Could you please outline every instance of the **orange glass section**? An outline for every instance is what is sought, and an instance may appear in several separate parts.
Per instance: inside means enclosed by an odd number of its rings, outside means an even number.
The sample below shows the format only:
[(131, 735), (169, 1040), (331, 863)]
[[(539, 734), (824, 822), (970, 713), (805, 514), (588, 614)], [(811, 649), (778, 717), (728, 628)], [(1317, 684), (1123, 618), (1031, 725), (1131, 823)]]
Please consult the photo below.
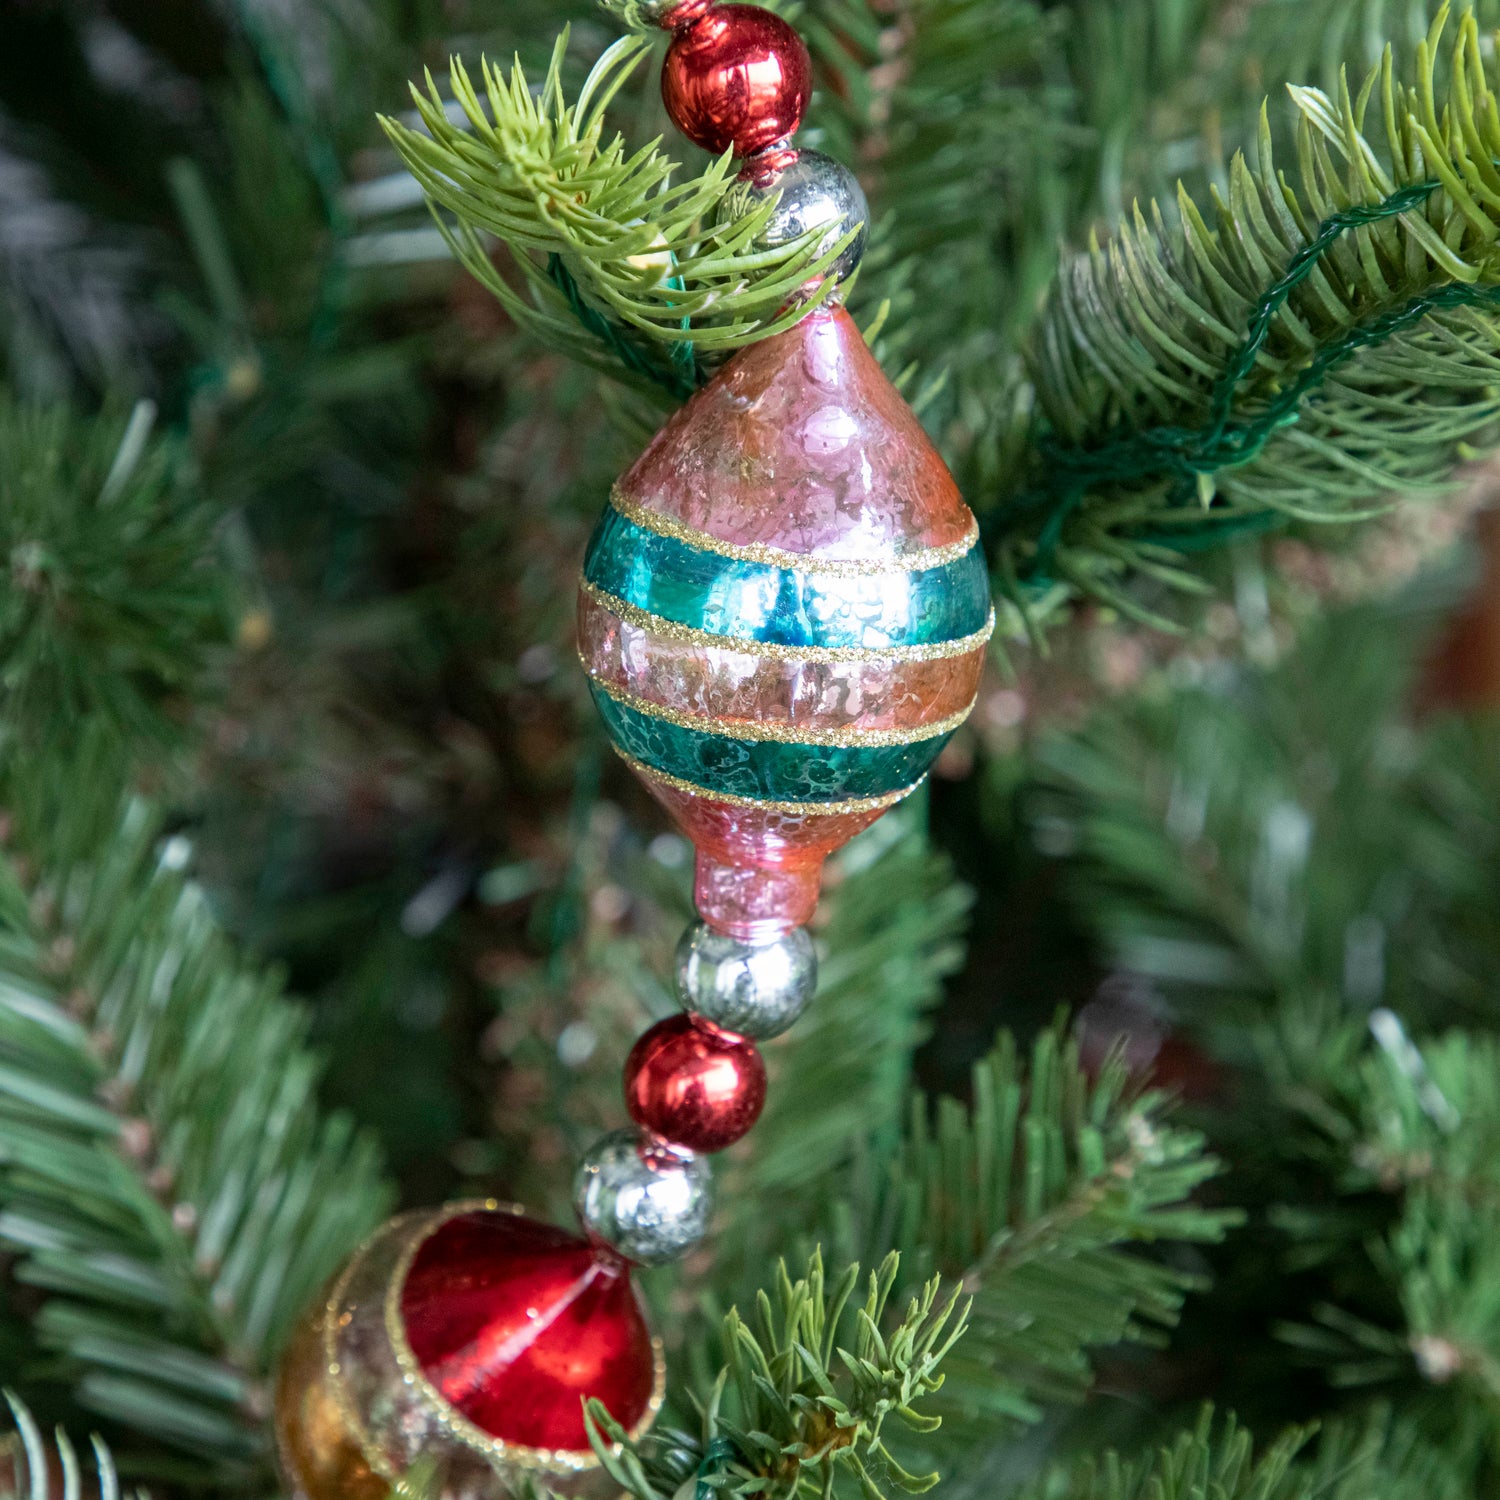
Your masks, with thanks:
[(619, 618), (586, 590), (580, 594), (578, 619), (579, 651), (588, 670), (605, 684), (651, 703), (698, 716), (823, 731), (845, 729), (882, 730), (912, 728), (940, 722), (969, 708), (978, 687), (986, 649), (981, 645), (960, 656), (924, 661), (811, 661), (788, 656), (759, 654), (753, 647), (730, 649), (676, 638)]

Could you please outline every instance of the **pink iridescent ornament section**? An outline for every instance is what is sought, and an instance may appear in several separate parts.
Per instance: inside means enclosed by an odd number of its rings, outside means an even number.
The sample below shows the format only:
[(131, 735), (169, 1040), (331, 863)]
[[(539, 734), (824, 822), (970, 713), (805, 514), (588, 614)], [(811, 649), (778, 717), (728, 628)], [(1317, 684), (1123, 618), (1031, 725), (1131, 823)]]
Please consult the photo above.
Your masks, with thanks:
[(912, 410), (882, 371), (850, 316), (841, 309), (815, 312), (792, 329), (742, 349), (701, 392), (675, 413), (621, 482), (621, 490), (652, 511), (731, 544), (770, 546), (820, 559), (897, 562), (912, 552), (960, 545), (974, 537), (974, 518)]
[(719, 931), (750, 941), (759, 941), (807, 923), (816, 909), (824, 860), (883, 815), (884, 807), (839, 813), (796, 813), (770, 807), (728, 803), (655, 780), (647, 774), (641, 779), (696, 849), (694, 900), (700, 915)]

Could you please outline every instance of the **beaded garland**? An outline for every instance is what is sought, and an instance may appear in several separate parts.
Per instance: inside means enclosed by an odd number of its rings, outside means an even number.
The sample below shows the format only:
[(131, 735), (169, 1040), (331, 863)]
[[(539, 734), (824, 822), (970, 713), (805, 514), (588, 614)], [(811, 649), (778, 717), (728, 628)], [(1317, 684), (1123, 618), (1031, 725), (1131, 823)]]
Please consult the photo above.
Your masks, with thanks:
[[(915, 788), (973, 706), (994, 617), (976, 523), (940, 458), (841, 306), (838, 286), (791, 328), (740, 350), (671, 419), (615, 488), (587, 550), (578, 596), (578, 648), (595, 702), (615, 748), (696, 846), (697, 923), (684, 934), (674, 964), (680, 1012), (640, 1036), (625, 1065), (625, 1102), (634, 1126), (607, 1134), (587, 1152), (573, 1184), (581, 1237), (491, 1200), (394, 1219), (355, 1256), (284, 1355), (277, 1392), (278, 1439), (290, 1487), (307, 1500), (379, 1500), (419, 1456), (437, 1460), (441, 1500), (497, 1500), (534, 1481), (562, 1495), (604, 1495), (613, 1487), (591, 1446), (583, 1400), (598, 1398), (627, 1431), (642, 1433), (662, 1401), (664, 1367), (630, 1271), (680, 1258), (704, 1237), (713, 1204), (708, 1154), (729, 1148), (753, 1126), (765, 1100), (766, 1068), (757, 1043), (791, 1028), (813, 996), (818, 965), (808, 931), (825, 858)], [(833, 160), (790, 144), (811, 90), (807, 50), (783, 20), (754, 6), (697, 0), (639, 0), (672, 37), (662, 82), (669, 113), (690, 138), (743, 159), (740, 188), (754, 201), (778, 195), (766, 225), (767, 247), (822, 230), (827, 277), (837, 283), (857, 269), (867, 211), (855, 177)]]

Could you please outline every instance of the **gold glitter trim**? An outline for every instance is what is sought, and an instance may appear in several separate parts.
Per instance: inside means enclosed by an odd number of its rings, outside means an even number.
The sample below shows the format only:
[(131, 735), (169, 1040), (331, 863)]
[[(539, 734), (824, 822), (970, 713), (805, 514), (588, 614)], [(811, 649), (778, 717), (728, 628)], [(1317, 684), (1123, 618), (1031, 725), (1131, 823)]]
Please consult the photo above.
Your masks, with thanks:
[(871, 797), (822, 802), (807, 802), (762, 800), (706, 788), (648, 766), (617, 746), (612, 746), (618, 756), (641, 778), (690, 795), (729, 805), (799, 815), (828, 816), (883, 811), (903, 800), (918, 788), (926, 778), (925, 774), (909, 786), (891, 793)]
[(765, 659), (790, 661), (898, 663), (940, 660), (965, 655), (986, 645), (994, 630), (996, 618), (993, 607), (984, 626), (967, 636), (946, 641), (883, 648), (792, 646), (727, 635), (719, 635), (671, 621), (633, 605), (601, 589), (586, 579), (580, 579), (580, 590), (624, 622), (668, 640), (744, 653)]
[[(474, 1211), (502, 1212), (522, 1216), (525, 1211), (521, 1206), (492, 1199), (460, 1200), (444, 1206), (404, 1247), (387, 1286), (384, 1305), (384, 1328), (404, 1380), (436, 1422), (456, 1440), (494, 1465), (543, 1473), (577, 1472), (598, 1467), (600, 1462), (593, 1450), (550, 1450), (511, 1443), (490, 1434), (459, 1412), (428, 1380), (407, 1339), (400, 1307), (401, 1293), (415, 1256), (429, 1237), (454, 1217)], [(654, 1372), (652, 1396), (644, 1413), (629, 1437), (639, 1437), (649, 1428), (664, 1402), (666, 1366), (662, 1340), (652, 1336)]]
[(423, 1210), (413, 1210), (387, 1221), (363, 1242), (346, 1263), (333, 1285), (325, 1304), (320, 1332), (329, 1393), (345, 1429), (352, 1435), (365, 1461), (374, 1473), (392, 1486), (398, 1485), (404, 1475), (390, 1461), (356, 1408), (350, 1394), (337, 1342), (350, 1284), (364, 1259), (381, 1240), (396, 1233), (407, 1221), (419, 1221), (423, 1216)]
[(835, 748), (862, 748), (913, 744), (939, 737), (958, 728), (970, 716), (977, 697), (960, 710), (932, 723), (897, 729), (864, 729), (853, 727), (818, 729), (774, 722), (752, 724), (746, 721), (685, 713), (621, 689), (594, 673), (580, 652), (580, 660), (591, 679), (609, 698), (636, 712), (683, 729), (750, 743), (776, 743)]
[(830, 558), (756, 543), (744, 544), (730, 543), (692, 527), (674, 517), (646, 508), (641, 502), (629, 496), (616, 484), (611, 490), (610, 503), (624, 518), (654, 533), (730, 559), (758, 563), (793, 571), (838, 576), (885, 576), (926, 571), (953, 563), (971, 551), (980, 536), (977, 522), (971, 513), (965, 539), (940, 547), (922, 549), (890, 558)]

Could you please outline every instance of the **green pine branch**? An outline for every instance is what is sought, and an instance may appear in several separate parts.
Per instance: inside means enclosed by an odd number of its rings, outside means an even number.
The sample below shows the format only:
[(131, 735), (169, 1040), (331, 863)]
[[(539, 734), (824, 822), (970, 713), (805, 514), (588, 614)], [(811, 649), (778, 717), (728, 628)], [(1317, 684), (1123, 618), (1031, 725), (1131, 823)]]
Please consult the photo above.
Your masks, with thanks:
[(1232, 162), (1227, 197), (1215, 192), (1209, 214), (1180, 192), (1180, 228), (1172, 229), (1159, 208), (1136, 212), (1114, 239), (1065, 264), (1032, 347), (1038, 412), (1038, 469), (1022, 493), (1001, 498), (989, 515), (1002, 580), (1015, 606), (1026, 613), (1054, 580), (1149, 619), (1121, 585), (1142, 577), (1165, 589), (1202, 587), (1183, 555), (1268, 526), (1355, 520), (1379, 510), (1389, 494), (1440, 486), (1460, 460), (1495, 443), (1500, 290), (1500, 111), (1473, 15), (1466, 12), (1444, 53), (1445, 6), (1418, 52), (1409, 81), (1397, 78), (1391, 52), (1357, 90), (1292, 89), (1297, 116), (1295, 175), (1278, 167), (1265, 113), (1254, 151)]
[(631, 1440), (598, 1402), (589, 1402), (591, 1439), (609, 1475), (637, 1500), (668, 1500), (695, 1471), (700, 1486), (731, 1494), (831, 1496), (843, 1481), (855, 1483), (866, 1500), (879, 1500), (892, 1489), (913, 1494), (932, 1488), (939, 1476), (906, 1472), (886, 1443), (891, 1427), (931, 1431), (941, 1419), (921, 1409), (942, 1384), (939, 1367), (966, 1330), (962, 1288), (933, 1279), (914, 1294), (899, 1317), (888, 1316), (899, 1274), (899, 1258), (891, 1254), (869, 1278), (863, 1303), (854, 1301), (861, 1269), (852, 1263), (829, 1286), (819, 1253), (813, 1253), (805, 1275), (794, 1282), (781, 1262), (772, 1290), (757, 1293), (755, 1318), (747, 1320), (734, 1308), (723, 1319), (720, 1337), (725, 1360), (700, 1406), (701, 1431)]
[[(478, 89), (457, 57), (450, 67), (450, 86), (468, 126), (454, 124), (429, 73), (425, 92), (412, 88), (426, 134), (382, 116), (387, 135), (434, 205), (456, 215), (455, 225), (438, 220), (457, 258), (522, 324), (546, 342), (621, 380), (685, 397), (701, 382), (704, 361), (789, 327), (833, 290), (830, 282), (804, 302), (792, 295), (839, 254), (856, 231), (821, 251), (816, 230), (771, 251), (753, 244), (775, 209), (772, 201), (739, 216), (721, 208), (738, 170), (728, 152), (697, 176), (674, 181), (678, 166), (654, 143), (630, 152), (620, 134), (606, 134), (606, 108), (651, 50), (650, 39), (632, 34), (617, 41), (596, 63), (575, 100), (566, 99), (561, 73), (568, 37), (557, 41), (545, 80), (535, 92), (516, 61), (509, 74), (484, 60)], [(491, 245), (505, 245), (510, 275), (495, 265)]]
[(109, 724), (119, 734), (160, 741), (179, 735), (183, 699), (201, 694), (210, 650), (229, 636), (227, 572), (216, 561), (211, 515), (188, 479), (179, 444), (151, 437), (154, 407), (142, 401), (127, 419), (78, 416), (62, 406), (41, 407), (0, 395), (0, 555), (6, 559), (7, 577), (0, 596), (0, 683), (5, 693), (7, 731), (37, 745), (64, 742), (85, 722)]
[[(1149, 1253), (1151, 1245), (1216, 1241), (1238, 1216), (1193, 1202), (1200, 1187), (1220, 1170), (1200, 1135), (1167, 1122), (1163, 1097), (1134, 1088), (1120, 1059), (1112, 1058), (1090, 1079), (1080, 1062), (1077, 1045), (1058, 1026), (1042, 1034), (1024, 1061), (1008, 1034), (974, 1070), (973, 1103), (911, 1096), (904, 1132), (874, 1122), (846, 1137), (843, 1151), (795, 1181), (745, 1188), (763, 1169), (753, 1154), (735, 1170), (724, 1193), (731, 1218), (715, 1260), (715, 1288), (750, 1287), (761, 1243), (815, 1238), (841, 1259), (901, 1257), (897, 1296), (912, 1295), (932, 1276), (961, 1282), (972, 1299), (967, 1337), (945, 1362), (946, 1383), (926, 1404), (943, 1428), (902, 1435), (895, 1448), (907, 1468), (952, 1470), (972, 1464), (1012, 1424), (1037, 1422), (1051, 1404), (1082, 1399), (1093, 1385), (1093, 1354), (1122, 1342), (1153, 1343), (1175, 1323), (1184, 1298), (1202, 1279), (1180, 1264)], [(808, 1086), (822, 1075), (824, 1108), (839, 1092), (829, 1050), (811, 1043)], [(712, 1350), (695, 1345), (687, 1351), (690, 1387), (702, 1400), (716, 1366)], [(812, 1182), (814, 1216), (786, 1191)], [(865, 1026), (879, 1012), (865, 992)]]
[(1178, 1026), (1189, 1027), (1244, 1081), (1236, 1108), (1215, 1113), (1215, 1138), (1240, 1169), (1245, 1195), (1283, 1277), (1254, 1316), (1275, 1327), (1293, 1362), (1317, 1366), (1337, 1388), (1379, 1388), (1411, 1405), (1431, 1402), (1447, 1422), (1489, 1428), (1500, 1387), (1500, 1329), (1491, 1295), (1500, 1230), (1500, 1147), (1493, 986), (1500, 954), (1493, 917), (1500, 843), (1494, 721), (1487, 717), (1413, 727), (1408, 720), (1411, 676), (1427, 638), (1412, 610), (1362, 607), (1323, 621), (1284, 663), (1105, 711), (1085, 733), (1046, 748), (1036, 813), (1071, 834), (1074, 894), (1123, 966), (1150, 980)]
[[(1410, 60), (1426, 40), (1437, 6), (1434, 0), (1300, 0), (1264, 0), (1243, 18), (1244, 31), (1221, 49), (1222, 61), (1213, 83), (1224, 84), (1235, 67), (1243, 77), (1246, 57), (1252, 58), (1262, 74), (1257, 84), (1262, 94), (1271, 80), (1315, 80), (1336, 91), (1341, 70), (1347, 67), (1357, 75), (1379, 64), (1386, 45), (1393, 47), (1399, 60)], [(1491, 0), (1475, 0), (1473, 11), (1481, 29), (1489, 31), (1500, 18), (1500, 8)]]
[[(14, 1428), (8, 1441), (0, 1437), (0, 1496), (5, 1500), (79, 1500), (96, 1494), (99, 1500), (121, 1500), (122, 1492), (114, 1458), (109, 1448), (97, 1434), (90, 1436), (91, 1473), (87, 1473), (75, 1446), (62, 1426), (55, 1429), (50, 1444), (27, 1406), (8, 1390), (3, 1392)], [(135, 1500), (146, 1500), (144, 1491), (132, 1491)]]
[[(1398, 1313), (1396, 1321), (1380, 1318), (1381, 1307), (1328, 1304), (1314, 1311), (1314, 1320), (1282, 1329), (1289, 1342), (1327, 1366), (1336, 1384), (1357, 1385), (1417, 1378), (1470, 1395), (1479, 1407), (1491, 1407), (1500, 1396), (1500, 1313), (1490, 1292), (1500, 1274), (1500, 1103), (1494, 1085), (1500, 1066), (1500, 1047), (1492, 1037), (1456, 1031), (1419, 1045), (1406, 1037), (1393, 1014), (1381, 1012), (1372, 1028), (1379, 1041), (1354, 1059), (1345, 1112), (1309, 1111), (1309, 1127), (1324, 1134), (1343, 1194), (1393, 1194), (1399, 1207), (1394, 1222), (1374, 1240), (1352, 1238), (1337, 1212), (1320, 1215), (1315, 1208), (1283, 1221), (1289, 1234), (1340, 1251), (1346, 1262), (1368, 1254)], [(1332, 1093), (1325, 1079), (1303, 1075), (1288, 1101)]]
[(1379, 1410), (1365, 1418), (1338, 1423), (1315, 1440), (1313, 1428), (1291, 1430), (1257, 1453), (1252, 1435), (1231, 1417), (1217, 1422), (1211, 1409), (1205, 1409), (1196, 1424), (1148, 1455), (1129, 1460), (1112, 1451), (1056, 1473), (1026, 1491), (1026, 1500), (1372, 1500), (1457, 1500), (1480, 1492), (1472, 1487), (1476, 1462), (1472, 1443), (1452, 1432), (1442, 1448), (1422, 1439), (1411, 1425), (1395, 1421)]
[(898, 1252), (907, 1277), (957, 1276), (973, 1296), (969, 1336), (947, 1365), (948, 1382), (932, 1408), (946, 1420), (931, 1444), (946, 1464), (996, 1437), (997, 1426), (1040, 1420), (1045, 1404), (1081, 1399), (1093, 1384), (1092, 1352), (1124, 1342), (1153, 1342), (1175, 1322), (1184, 1298), (1202, 1279), (1141, 1250), (1154, 1244), (1217, 1241), (1239, 1216), (1193, 1202), (1197, 1190), (1221, 1169), (1200, 1135), (1167, 1122), (1164, 1097), (1135, 1088), (1120, 1058), (1111, 1057), (1091, 1079), (1080, 1064), (1078, 1045), (1057, 1025), (1038, 1036), (1025, 1066), (1009, 1034), (973, 1070), (973, 1104), (914, 1096), (905, 1137), (896, 1152), (864, 1162), (851, 1204), (834, 1210), (835, 1244), (847, 1239), (867, 1253)]
[(16, 1256), (14, 1277), (42, 1294), (32, 1322), (35, 1356), (13, 1380), (64, 1381), (79, 1405), (138, 1435), (196, 1457), (199, 1472), (226, 1476), (266, 1458), (267, 1373), (282, 1339), (326, 1279), (388, 1208), (374, 1146), (342, 1116), (323, 1117), (316, 1102), (318, 1062), (305, 1045), (307, 1013), (282, 995), (279, 979), (240, 956), (218, 930), (203, 893), (182, 874), (188, 848), (147, 805), (115, 797), (107, 758), (87, 752), (35, 764), (19, 758), (7, 769), (0, 795), (9, 822), (0, 860), (0, 1244)]

